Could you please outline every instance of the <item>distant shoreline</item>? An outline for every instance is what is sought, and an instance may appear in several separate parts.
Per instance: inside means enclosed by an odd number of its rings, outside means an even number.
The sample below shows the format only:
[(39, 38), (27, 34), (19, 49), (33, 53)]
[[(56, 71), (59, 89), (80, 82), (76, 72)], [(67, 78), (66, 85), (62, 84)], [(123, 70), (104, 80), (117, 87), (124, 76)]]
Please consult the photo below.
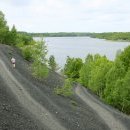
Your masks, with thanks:
[(101, 38), (88, 36), (32, 36), (35, 38), (48, 38), (46, 37), (52, 38), (50, 37), (55, 38), (63, 38), (67, 37), (65, 38), (69, 37), (67, 38), (72, 37), (86, 37), (90, 38), (97, 39), (105, 40), (115, 42), (130, 42), (130, 40), (121, 40), (123, 39), (114, 40)]
[(87, 33), (79, 32), (68, 32), (70, 33), (66, 32), (61, 32), (57, 33), (27, 33), (33, 37), (87, 37), (94, 38), (103, 39), (111, 41), (127, 42), (130, 42), (130, 32), (118, 32), (102, 33), (91, 33), (85, 32)]

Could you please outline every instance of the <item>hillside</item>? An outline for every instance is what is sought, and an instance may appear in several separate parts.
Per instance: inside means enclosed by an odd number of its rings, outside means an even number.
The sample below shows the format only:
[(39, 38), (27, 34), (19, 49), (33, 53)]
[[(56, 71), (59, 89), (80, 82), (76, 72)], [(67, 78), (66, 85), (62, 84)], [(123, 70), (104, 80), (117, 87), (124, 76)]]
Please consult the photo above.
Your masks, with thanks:
[[(74, 92), (76, 93), (71, 98), (67, 98), (59, 96), (54, 93), (54, 88), (58, 86), (62, 86), (64, 78), (58, 75), (57, 73), (51, 72), (48, 77), (42, 80), (37, 80), (39, 79), (32, 77), (29, 66), (30, 63), (23, 59), (19, 50), (6, 45), (0, 45), (0, 118), (0, 129), (3, 130), (18, 130), (16, 129), (23, 130), (93, 130), (91, 129), (100, 130), (107, 130), (111, 129), (118, 130), (129, 130), (130, 126), (130, 118), (116, 110), (106, 105), (101, 101), (94, 95), (86, 89), (79, 85), (75, 87)], [(16, 59), (16, 69), (12, 68), (10, 61), (12, 54)], [(75, 106), (73, 103), (71, 102), (75, 102)]]

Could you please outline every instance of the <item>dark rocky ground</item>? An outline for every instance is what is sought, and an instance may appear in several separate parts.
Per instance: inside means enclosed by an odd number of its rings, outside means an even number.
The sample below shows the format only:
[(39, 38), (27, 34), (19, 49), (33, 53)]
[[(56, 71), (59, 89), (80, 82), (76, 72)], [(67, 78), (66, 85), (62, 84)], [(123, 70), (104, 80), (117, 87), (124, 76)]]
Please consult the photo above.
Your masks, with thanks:
[[(32, 119), (31, 114), (32, 113), (29, 113), (23, 109), (19, 103), (15, 98), (13, 94), (10, 90), (6, 84), (7, 83), (4, 83), (2, 78), (0, 76), (0, 130), (33, 130), (31, 129), (40, 130), (42, 128), (40, 124), (36, 120)], [(35, 123), (36, 122), (38, 123)]]
[[(51, 72), (47, 78), (40, 80), (37, 79), (32, 76), (29, 67), (29, 63), (23, 59), (21, 55), (19, 50), (6, 45), (0, 45), (0, 59), (2, 59), (7, 66), (9, 70), (15, 77), (23, 86), (28, 93), (39, 103), (49, 111), (58, 121), (63, 126), (68, 130), (108, 130), (109, 128), (106, 124), (94, 110), (90, 107), (85, 104), (79, 97), (75, 95), (71, 98), (67, 98), (60, 96), (56, 95), (54, 92), (54, 88), (58, 86), (62, 86), (64, 78), (57, 74), (58, 73)], [(50, 130), (45, 125), (40, 123), (32, 114), (21, 105), (16, 97), (11, 91), (8, 86), (4, 81), (4, 79), (2, 79), (2, 73), (0, 73), (0, 130)], [(17, 68), (13, 69), (10, 63), (10, 59), (12, 55), (16, 58), (16, 67)], [(72, 102), (76, 102), (76, 106)]]

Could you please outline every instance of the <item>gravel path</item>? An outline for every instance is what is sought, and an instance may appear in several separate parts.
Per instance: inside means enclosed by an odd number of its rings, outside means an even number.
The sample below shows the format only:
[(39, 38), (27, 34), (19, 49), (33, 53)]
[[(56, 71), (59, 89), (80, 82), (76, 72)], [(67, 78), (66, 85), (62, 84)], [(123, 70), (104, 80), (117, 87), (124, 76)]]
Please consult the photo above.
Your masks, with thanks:
[(99, 115), (105, 122), (107, 124), (111, 130), (128, 130), (122, 123), (121, 121), (114, 117), (111, 111), (109, 111), (109, 107), (107, 110), (106, 107), (108, 107), (103, 104), (98, 100), (91, 95), (84, 87), (79, 86), (78, 85), (75, 89), (76, 94), (88, 105), (95, 111), (99, 114)]
[(50, 111), (48, 111), (36, 101), (26, 92), (28, 91), (25, 91), (21, 83), (18, 82), (12, 74), (11, 74), (6, 66), (2, 60), (0, 60), (0, 72), (2, 73), (2, 77), (6, 83), (10, 88), (16, 96), (19, 102), (31, 113), (42, 123), (52, 130), (65, 130), (65, 128), (60, 125), (57, 120), (53, 117), (52, 116), (49, 112)]

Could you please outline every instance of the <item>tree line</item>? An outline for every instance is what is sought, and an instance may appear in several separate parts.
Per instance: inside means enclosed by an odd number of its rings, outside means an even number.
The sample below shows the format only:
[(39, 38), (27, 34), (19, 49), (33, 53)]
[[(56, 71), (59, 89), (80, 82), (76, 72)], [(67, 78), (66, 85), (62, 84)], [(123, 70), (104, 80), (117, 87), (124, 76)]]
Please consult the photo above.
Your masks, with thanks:
[(80, 32), (61, 32), (57, 33), (27, 33), (33, 37), (89, 37), (102, 39), (111, 40), (117, 40), (130, 41), (130, 32), (117, 32), (101, 33), (90, 33), (86, 32), (88, 33)]
[(79, 58), (72, 58), (68, 57), (64, 68), (64, 73), (68, 78), (72, 80), (80, 83), (91, 90), (106, 102), (111, 105), (123, 112), (130, 114), (130, 46), (128, 46), (128, 47), (124, 49), (125, 50), (121, 52), (117, 55), (115, 60), (113, 61), (108, 60), (106, 56), (102, 56), (98, 54), (94, 55), (88, 54), (84, 62)]
[(117, 40), (130, 41), (130, 32), (111, 32), (109, 33), (90, 33), (89, 36), (93, 38), (96, 38), (110, 40)]
[(89, 33), (75, 32), (58, 32), (56, 33), (29, 33), (31, 36), (36, 37), (79, 37), (88, 36), (89, 34)]

